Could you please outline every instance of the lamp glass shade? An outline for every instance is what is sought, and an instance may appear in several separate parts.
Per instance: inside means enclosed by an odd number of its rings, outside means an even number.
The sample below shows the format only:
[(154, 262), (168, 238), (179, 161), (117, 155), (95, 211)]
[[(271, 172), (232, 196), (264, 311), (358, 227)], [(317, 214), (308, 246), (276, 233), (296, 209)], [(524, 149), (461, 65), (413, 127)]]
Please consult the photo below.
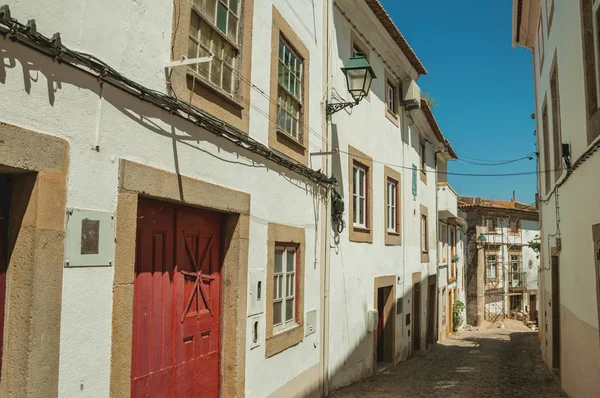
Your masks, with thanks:
[(483, 243), (487, 241), (487, 239), (483, 233), (480, 233), (479, 237), (476, 239), (481, 243)]
[(368, 94), (372, 81), (376, 77), (365, 56), (363, 55), (358, 55), (351, 58), (342, 70), (346, 76), (348, 90), (356, 101), (359, 101)]

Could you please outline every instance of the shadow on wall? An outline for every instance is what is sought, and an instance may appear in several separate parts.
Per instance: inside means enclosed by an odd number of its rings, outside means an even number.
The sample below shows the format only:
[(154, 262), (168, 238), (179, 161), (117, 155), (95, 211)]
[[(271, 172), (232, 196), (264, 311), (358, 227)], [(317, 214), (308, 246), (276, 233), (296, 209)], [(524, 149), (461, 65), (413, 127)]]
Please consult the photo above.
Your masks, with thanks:
[[(175, 171), (179, 174), (178, 146), (184, 145), (224, 162), (251, 168), (262, 168), (276, 172), (292, 184), (304, 190), (307, 194), (316, 195), (318, 190), (313, 182), (294, 172), (267, 160), (261, 156), (238, 146), (234, 143), (196, 126), (192, 123), (144, 101), (109, 84), (104, 84), (102, 90), (98, 79), (78, 68), (54, 62), (51, 58), (11, 41), (5, 40), (0, 42), (0, 56), (2, 60), (0, 67), (0, 84), (6, 84), (9, 69), (17, 69), (19, 61), (22, 72), (24, 90), (30, 95), (34, 86), (40, 82), (40, 73), (47, 81), (48, 102), (54, 108), (57, 100), (56, 94), (66, 86), (71, 86), (94, 93), (100, 101), (100, 96), (131, 121), (158, 135), (172, 140)], [(108, 123), (101, 124), (103, 137), (124, 126), (115, 126)], [(213, 145), (217, 150), (212, 152), (200, 147), (201, 143)], [(217, 154), (222, 151), (236, 155), (235, 160)], [(36, 117), (44, 118), (43, 113)], [(35, 114), (31, 114), (31, 118), (35, 119)]]

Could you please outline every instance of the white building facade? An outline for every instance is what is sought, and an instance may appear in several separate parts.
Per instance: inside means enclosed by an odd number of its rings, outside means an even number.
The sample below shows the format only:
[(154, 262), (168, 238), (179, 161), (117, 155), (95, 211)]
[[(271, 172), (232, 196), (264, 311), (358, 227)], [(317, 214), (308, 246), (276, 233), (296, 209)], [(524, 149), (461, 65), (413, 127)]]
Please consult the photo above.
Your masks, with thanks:
[(600, 229), (600, 202), (597, 197), (600, 159), (596, 151), (599, 145), (598, 103), (599, 53), (598, 2), (593, 0), (571, 1), (543, 0), (519, 1), (513, 2), (513, 46), (519, 45), (532, 50), (534, 80), (535, 84), (539, 180), (538, 188), (541, 217), (541, 260), (539, 281), (541, 306), (539, 311), (542, 356), (548, 367), (555, 370), (561, 381), (561, 387), (572, 397), (600, 396), (600, 382), (597, 376), (600, 372)]
[[(334, 188), (344, 202), (343, 230), (330, 237), (329, 270), (325, 283), (330, 301), (325, 309), (328, 319), (326, 348), (327, 392), (371, 376), (437, 342), (437, 223), (436, 206), (438, 162), (444, 162), (456, 156), (443, 136), (427, 103), (410, 94), (410, 88), (417, 87), (414, 81), (427, 72), (378, 1), (359, 1), (337, 0), (333, 3), (330, 63), (332, 92), (329, 97), (332, 103), (349, 101), (344, 74), (340, 71), (353, 55), (365, 54), (376, 76), (368, 95), (358, 106), (335, 113), (330, 120), (331, 148), (335, 153), (331, 159), (331, 171), (338, 183)], [(456, 214), (456, 201), (452, 211)]]
[[(321, 158), (310, 159), (309, 153), (323, 149), (322, 128), (324, 5), (278, 1), (126, 1), (16, 1), (1, 12), (1, 29), (15, 40), (3, 40), (0, 45), (10, 67), (3, 69), (0, 93), (6, 101), (0, 119), (0, 171), (2, 175), (2, 255), (8, 254), (6, 282), (1, 396), (204, 396), (288, 396), (319, 391), (322, 210), (329, 179), (320, 172)], [(209, 56), (215, 54), (211, 62), (172, 67), (164, 76), (167, 61)]]

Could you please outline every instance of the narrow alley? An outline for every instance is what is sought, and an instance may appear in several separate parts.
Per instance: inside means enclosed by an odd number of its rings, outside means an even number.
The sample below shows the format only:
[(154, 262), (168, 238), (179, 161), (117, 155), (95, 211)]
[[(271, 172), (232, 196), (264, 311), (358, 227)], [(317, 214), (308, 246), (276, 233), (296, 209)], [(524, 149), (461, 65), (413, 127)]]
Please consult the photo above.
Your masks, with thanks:
[(399, 363), (396, 367), (364, 381), (340, 390), (332, 396), (337, 398), (348, 397), (489, 397), (566, 397), (557, 382), (544, 366), (541, 358), (537, 333), (514, 321), (506, 320), (504, 330), (488, 323), (476, 331), (462, 331), (410, 360)]

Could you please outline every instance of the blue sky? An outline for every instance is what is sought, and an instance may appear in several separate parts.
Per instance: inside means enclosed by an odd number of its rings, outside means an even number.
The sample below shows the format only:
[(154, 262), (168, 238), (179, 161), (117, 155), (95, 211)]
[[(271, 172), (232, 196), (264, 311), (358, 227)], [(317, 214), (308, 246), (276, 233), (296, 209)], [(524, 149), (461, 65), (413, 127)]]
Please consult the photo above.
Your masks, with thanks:
[[(512, 6), (510, 1), (446, 0), (412, 1), (382, 0), (383, 4), (428, 71), (428, 75), (420, 78), (418, 82), (422, 90), (428, 92), (437, 102), (434, 112), (444, 134), (450, 141), (459, 156), (488, 160), (510, 160), (522, 157), (535, 151), (535, 121), (529, 117), (535, 112), (534, 103), (532, 56), (529, 50), (519, 47), (513, 49), (511, 43), (511, 30)], [(449, 182), (460, 195), (510, 200), (515, 189), (518, 202), (533, 203), (536, 190), (536, 175), (503, 177), (467, 177), (449, 175)], [(450, 164), (449, 173), (506, 173), (536, 171), (535, 160), (524, 160), (516, 163), (499, 166), (481, 166), (455, 161)]]

